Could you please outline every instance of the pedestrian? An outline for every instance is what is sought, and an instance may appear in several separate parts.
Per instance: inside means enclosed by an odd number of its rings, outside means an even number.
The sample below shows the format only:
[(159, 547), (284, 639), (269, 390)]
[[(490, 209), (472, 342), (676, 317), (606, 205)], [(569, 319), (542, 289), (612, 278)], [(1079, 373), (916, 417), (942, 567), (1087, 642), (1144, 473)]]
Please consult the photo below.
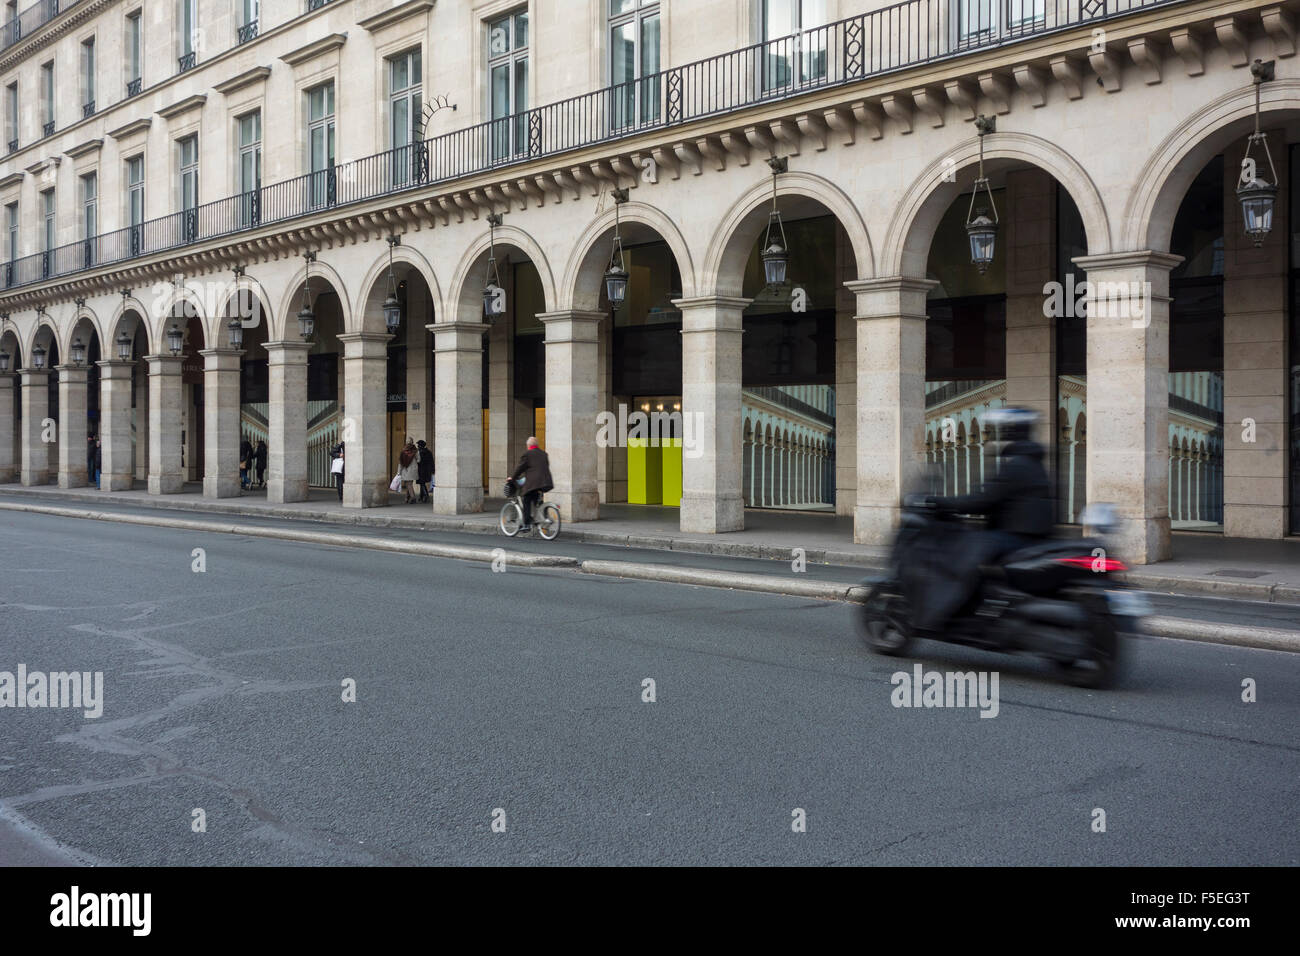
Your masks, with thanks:
[(399, 456), (399, 476), (401, 480), (401, 490), (405, 493), (405, 503), (413, 503), (417, 500), (413, 492), (419, 476), (416, 445), (408, 436), (407, 442)]
[(549, 458), (546, 452), (541, 449), (537, 437), (529, 436), (526, 441), (527, 448), (511, 476), (511, 481), (521, 484), (522, 504), (524, 519), (520, 532), (530, 531), (533, 521), (533, 510), (540, 501), (544, 492), (552, 490), (554, 486), (549, 466)]
[(87, 477), (90, 482), (95, 482), (95, 469), (94, 465), (95, 453), (95, 436), (92, 434), (88, 434), (87, 443)]
[(102, 446), (99, 437), (94, 438), (94, 446), (92, 466), (94, 483), (97, 489), (101, 487), (102, 461)]
[(240, 465), (240, 474), (241, 488), (246, 490), (249, 486), (249, 472), (251, 465), (251, 461), (253, 454), (253, 448), (249, 439), (246, 434), (241, 441), (239, 453)]
[(261, 488), (265, 489), (265, 474), (267, 466), (268, 454), (268, 450), (265, 440), (259, 439), (254, 455), (256, 466), (257, 485)]
[(434, 467), (432, 450), (427, 447), (425, 440), (421, 439), (417, 442), (418, 456), (418, 482), (420, 490), (419, 502), (424, 503), (429, 502), (429, 486), (433, 479)]
[(342, 503), (343, 499), (344, 475), (344, 453), (343, 444), (341, 443), (335, 447), (334, 452), (333, 459), (331, 463), (331, 471), (337, 490), (339, 502)]

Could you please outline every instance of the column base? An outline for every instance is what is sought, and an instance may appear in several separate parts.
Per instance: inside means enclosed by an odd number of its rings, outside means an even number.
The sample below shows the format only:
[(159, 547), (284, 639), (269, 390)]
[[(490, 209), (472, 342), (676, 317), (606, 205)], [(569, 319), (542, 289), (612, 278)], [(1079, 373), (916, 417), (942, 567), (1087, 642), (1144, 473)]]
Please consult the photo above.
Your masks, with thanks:
[(388, 481), (384, 480), (381, 484), (353, 485), (345, 482), (343, 504), (344, 508), (365, 508), (386, 507), (389, 503), (389, 497)]
[(0, 468), (0, 484), (16, 483), (19, 479), (19, 471), (15, 468)]
[(84, 471), (72, 471), (58, 473), (58, 487), (62, 489), (67, 489), (87, 487), (88, 483), (87, 473)]
[(121, 491), (132, 490), (134, 483), (134, 478), (132, 474), (109, 475), (101, 473), (101, 478), (100, 482), (101, 490), (110, 491)]
[(23, 470), (21, 474), (21, 484), (25, 486), (39, 486), (49, 484), (49, 470)]
[(900, 513), (900, 506), (871, 505), (855, 507), (854, 513), (854, 543), (881, 546), (887, 546), (893, 543)]
[(683, 493), (680, 505), (679, 529), (683, 532), (706, 533), (721, 533), (744, 530), (744, 501), (740, 494), (722, 495), (690, 496)]
[(240, 495), (241, 487), (239, 479), (222, 477), (214, 478), (206, 476), (203, 480), (203, 497), (216, 499), (237, 497)]
[(149, 475), (148, 480), (148, 493), (154, 495), (179, 493), (183, 490), (184, 480), (180, 475)]
[(479, 486), (461, 487), (436, 486), (433, 490), (433, 510), (435, 514), (449, 515), (479, 513), (483, 512), (483, 492)]
[(599, 519), (599, 495), (595, 490), (590, 492), (566, 493), (547, 492), (544, 498), (546, 502), (555, 504), (560, 508), (562, 522), (567, 523), (593, 521)]
[(297, 480), (269, 479), (267, 485), (267, 499), (269, 503), (281, 504), (308, 500), (308, 483), (306, 479)]
[(1224, 537), (1231, 537), (1266, 539), (1281, 539), (1287, 536), (1287, 511), (1282, 506), (1226, 504), (1224, 508)]
[[(1103, 539), (1118, 552), (1115, 556), (1131, 565), (1151, 564), (1171, 558), (1170, 518), (1122, 518), (1119, 530)], [(1093, 529), (1084, 527), (1084, 535), (1094, 534)]]

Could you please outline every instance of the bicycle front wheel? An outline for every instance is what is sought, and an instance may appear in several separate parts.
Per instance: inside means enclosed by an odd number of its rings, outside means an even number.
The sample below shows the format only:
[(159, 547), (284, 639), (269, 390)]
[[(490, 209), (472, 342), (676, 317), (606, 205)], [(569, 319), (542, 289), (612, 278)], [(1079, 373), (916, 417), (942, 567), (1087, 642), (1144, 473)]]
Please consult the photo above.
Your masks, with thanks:
[(523, 523), (523, 513), (519, 503), (511, 499), (501, 508), (499, 523), (500, 529), (503, 534), (512, 537), (518, 533)]
[(545, 540), (552, 540), (559, 534), (561, 522), (559, 507), (552, 504), (546, 504), (542, 507), (541, 518), (538, 524), (538, 531)]

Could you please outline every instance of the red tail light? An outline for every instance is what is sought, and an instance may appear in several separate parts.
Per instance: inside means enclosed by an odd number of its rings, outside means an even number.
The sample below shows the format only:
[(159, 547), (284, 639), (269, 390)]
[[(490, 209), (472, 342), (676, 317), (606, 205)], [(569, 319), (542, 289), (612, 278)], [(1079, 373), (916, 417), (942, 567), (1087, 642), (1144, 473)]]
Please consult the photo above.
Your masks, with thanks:
[(1121, 561), (1114, 559), (1103, 559), (1090, 556), (1056, 558), (1058, 563), (1090, 570), (1109, 572), (1128, 571), (1127, 566)]

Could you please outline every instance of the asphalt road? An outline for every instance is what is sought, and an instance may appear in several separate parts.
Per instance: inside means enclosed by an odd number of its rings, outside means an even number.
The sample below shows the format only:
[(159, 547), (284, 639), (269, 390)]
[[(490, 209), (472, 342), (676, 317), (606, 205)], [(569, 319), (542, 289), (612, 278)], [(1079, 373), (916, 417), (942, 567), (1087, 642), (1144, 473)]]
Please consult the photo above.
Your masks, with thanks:
[[(103, 672), (105, 712), (98, 720), (67, 709), (0, 709), (0, 862), (69, 859), (120, 864), (506, 863), (1299, 864), (1300, 655), (1163, 640), (1132, 641), (1130, 675), (1117, 691), (1092, 693), (1060, 685), (1040, 663), (929, 644), (917, 648), (925, 669), (998, 671), (1000, 702), (993, 720), (972, 709), (894, 708), (890, 677), (914, 663), (872, 657), (854, 636), (850, 606), (760, 594), (529, 570), (248, 538), (11, 513), (0, 519), (0, 670)], [(1244, 678), (1257, 681), (1258, 703), (1241, 701)], [(341, 700), (344, 679), (356, 680), (356, 702)], [(204, 548), (206, 571), (193, 572), (194, 548)], [(792, 832), (794, 810), (806, 813), (806, 832)], [(194, 810), (203, 809), (207, 832), (193, 832)], [(655, 681), (656, 701), (642, 701), (646, 678)], [(1106, 832), (1093, 832), (1098, 809), (1105, 811)]]

